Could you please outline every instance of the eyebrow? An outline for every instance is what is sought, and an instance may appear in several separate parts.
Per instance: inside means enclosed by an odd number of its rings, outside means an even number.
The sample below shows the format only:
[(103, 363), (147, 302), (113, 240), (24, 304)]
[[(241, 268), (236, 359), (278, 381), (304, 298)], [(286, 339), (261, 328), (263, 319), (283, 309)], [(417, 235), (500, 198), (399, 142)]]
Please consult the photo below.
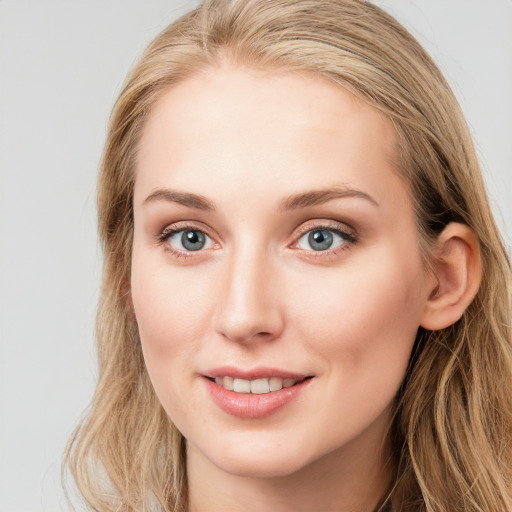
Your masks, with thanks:
[(318, 205), (335, 199), (344, 198), (358, 198), (367, 200), (375, 206), (379, 207), (378, 202), (370, 195), (364, 192), (354, 189), (342, 187), (331, 187), (323, 189), (316, 190), (289, 196), (280, 202), (279, 210), (293, 210)]
[[(294, 210), (322, 204), (335, 199), (344, 198), (358, 198), (366, 200), (378, 207), (380, 206), (375, 199), (367, 193), (353, 189), (341, 187), (329, 187), (329, 188), (305, 192), (289, 196), (280, 201), (278, 210)], [(150, 194), (142, 203), (146, 204), (157, 201), (163, 201), (176, 203), (188, 207), (206, 211), (215, 212), (217, 208), (214, 203), (204, 196), (192, 193), (176, 191), (169, 189), (158, 189)]]
[(176, 203), (188, 207), (206, 211), (215, 211), (216, 209), (215, 204), (203, 196), (191, 193), (176, 191), (169, 189), (158, 189), (150, 194), (144, 201), (143, 204), (146, 204), (157, 201), (163, 201)]

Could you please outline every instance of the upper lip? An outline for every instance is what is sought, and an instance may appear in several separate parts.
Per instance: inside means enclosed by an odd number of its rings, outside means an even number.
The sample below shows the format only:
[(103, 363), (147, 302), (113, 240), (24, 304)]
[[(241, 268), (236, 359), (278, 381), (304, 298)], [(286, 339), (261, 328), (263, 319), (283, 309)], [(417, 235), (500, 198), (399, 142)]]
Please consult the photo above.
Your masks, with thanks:
[(288, 378), (298, 380), (303, 379), (311, 375), (293, 372), (282, 369), (270, 367), (258, 367), (250, 369), (243, 369), (232, 366), (223, 366), (210, 369), (204, 372), (203, 376), (214, 379), (214, 378), (228, 376), (241, 379), (250, 380), (254, 380), (262, 378), (266, 378), (277, 377), (285, 379)]

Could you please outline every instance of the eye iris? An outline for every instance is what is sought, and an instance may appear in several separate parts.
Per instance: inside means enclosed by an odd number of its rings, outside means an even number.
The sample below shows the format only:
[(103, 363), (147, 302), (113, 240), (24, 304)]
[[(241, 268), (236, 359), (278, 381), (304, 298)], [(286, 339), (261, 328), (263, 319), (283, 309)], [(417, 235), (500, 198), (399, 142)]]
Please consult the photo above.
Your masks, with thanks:
[(198, 231), (184, 231), (181, 238), (181, 241), (184, 248), (191, 251), (196, 251), (201, 249), (204, 247), (206, 240), (204, 234)]
[(313, 250), (318, 251), (329, 249), (333, 243), (333, 236), (331, 232), (327, 230), (315, 230), (310, 233), (308, 237), (309, 243)]

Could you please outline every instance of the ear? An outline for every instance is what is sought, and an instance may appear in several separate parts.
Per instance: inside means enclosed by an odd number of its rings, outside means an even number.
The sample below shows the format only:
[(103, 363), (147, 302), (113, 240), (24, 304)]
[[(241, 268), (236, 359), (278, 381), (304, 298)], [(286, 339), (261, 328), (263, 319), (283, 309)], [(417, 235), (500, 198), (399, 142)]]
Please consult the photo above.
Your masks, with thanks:
[(449, 223), (439, 236), (433, 256), (434, 283), (421, 318), (421, 326), (428, 330), (439, 330), (447, 327), (458, 321), (477, 293), (481, 282), (482, 272), (479, 242), (472, 229), (462, 223)]

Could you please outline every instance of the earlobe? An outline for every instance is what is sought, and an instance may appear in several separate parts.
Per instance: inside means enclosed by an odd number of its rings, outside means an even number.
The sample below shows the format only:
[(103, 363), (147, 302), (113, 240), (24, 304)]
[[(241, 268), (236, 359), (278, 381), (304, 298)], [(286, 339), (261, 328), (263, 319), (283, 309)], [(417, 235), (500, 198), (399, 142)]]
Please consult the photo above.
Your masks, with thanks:
[(479, 243), (475, 234), (471, 228), (464, 224), (458, 223), (449, 223), (439, 236), (433, 256), (433, 266), (435, 283), (431, 290), (424, 309), (421, 320), (421, 326), (428, 330), (439, 330), (447, 327), (458, 321), (477, 293), (481, 282), (482, 270)]

